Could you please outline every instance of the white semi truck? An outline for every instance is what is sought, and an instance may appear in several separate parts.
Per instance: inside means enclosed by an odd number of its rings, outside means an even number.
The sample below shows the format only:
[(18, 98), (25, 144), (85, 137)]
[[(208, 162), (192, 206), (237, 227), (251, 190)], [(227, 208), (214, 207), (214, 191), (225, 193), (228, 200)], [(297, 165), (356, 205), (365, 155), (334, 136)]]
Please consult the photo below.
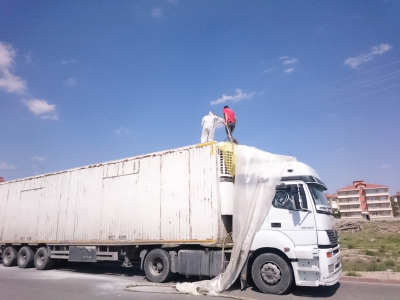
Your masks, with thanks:
[[(6, 182), (0, 184), (0, 248), (3, 266), (9, 267), (17, 265), (21, 268), (35, 267), (39, 270), (52, 268), (55, 262), (62, 260), (78, 262), (89, 262), (121, 260), (127, 268), (137, 261), (151, 282), (164, 282), (177, 273), (188, 276), (215, 277), (226, 269), (234, 243), (231, 238), (235, 191), (235, 177), (232, 171), (235, 161), (234, 152), (222, 149), (217, 143), (208, 143), (165, 151)], [(288, 164), (278, 185), (268, 214), (260, 229), (255, 233), (246, 262), (240, 272), (242, 288), (246, 287), (248, 278), (263, 292), (277, 294), (286, 292), (294, 282), (297, 286), (319, 286), (336, 284), (341, 274), (340, 248), (332, 214), (324, 195), (325, 186), (313, 169), (302, 163), (293, 161)]]

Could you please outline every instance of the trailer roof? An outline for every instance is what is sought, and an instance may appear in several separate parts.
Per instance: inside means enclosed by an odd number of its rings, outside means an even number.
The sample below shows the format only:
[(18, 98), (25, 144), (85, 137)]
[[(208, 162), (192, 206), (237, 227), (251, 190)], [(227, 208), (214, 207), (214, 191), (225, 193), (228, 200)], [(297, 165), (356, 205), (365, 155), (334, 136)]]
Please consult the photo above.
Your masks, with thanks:
[[(53, 172), (32, 176), (21, 178), (3, 182), (0, 183), (0, 186), (6, 184), (20, 181), (33, 179), (40, 178), (53, 175), (80, 170), (90, 168), (126, 161), (134, 159), (138, 159), (152, 156), (156, 156), (174, 152), (181, 151), (198, 147), (199, 144), (192, 145), (181, 147), (173, 149), (159, 151), (130, 157), (109, 161), (87, 165), (79, 167), (68, 169)], [(213, 143), (209, 143), (203, 146), (213, 145), (217, 142)]]

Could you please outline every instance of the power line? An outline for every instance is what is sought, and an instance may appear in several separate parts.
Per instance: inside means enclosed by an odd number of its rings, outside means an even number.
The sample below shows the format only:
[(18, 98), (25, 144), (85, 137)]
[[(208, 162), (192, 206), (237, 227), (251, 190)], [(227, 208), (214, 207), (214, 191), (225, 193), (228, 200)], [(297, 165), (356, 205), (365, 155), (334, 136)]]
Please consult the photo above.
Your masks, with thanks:
[(337, 83), (353, 78), (381, 69), (386, 67), (400, 63), (400, 60), (393, 62), (376, 68), (359, 73), (358, 74), (342, 78), (338, 80), (327, 83), (313, 88), (302, 91), (299, 92), (294, 94), (283, 97), (270, 101), (268, 101), (268, 103), (260, 103), (257, 105), (250, 106), (249, 109), (254, 108), (260, 106), (262, 106), (276, 102), (302, 94), (324, 87)]
[[(291, 104), (287, 104), (286, 106), (277, 108), (272, 110), (269, 110), (269, 112), (275, 112), (279, 111), (283, 109), (291, 108), (291, 109), (303, 106), (308, 103), (313, 102), (309, 100), (313, 100), (316, 99), (316, 101), (319, 101), (338, 96), (358, 90), (367, 87), (390, 80), (395, 78), (400, 77), (400, 75), (398, 75), (391, 78), (386, 79), (363, 86), (348, 90), (341, 93), (334, 94), (326, 97), (319, 98), (319, 96), (303, 100), (302, 101)], [(259, 111), (255, 114), (264, 113)], [(338, 91), (345, 90), (346, 88), (344, 89), (336, 90)], [(396, 73), (400, 72), (400, 71), (398, 71), (394, 73)], [(328, 93), (326, 94), (331, 94), (332, 92)], [(391, 87), (398, 86), (396, 85), (395, 85)], [(335, 92), (337, 91), (332, 91)]]

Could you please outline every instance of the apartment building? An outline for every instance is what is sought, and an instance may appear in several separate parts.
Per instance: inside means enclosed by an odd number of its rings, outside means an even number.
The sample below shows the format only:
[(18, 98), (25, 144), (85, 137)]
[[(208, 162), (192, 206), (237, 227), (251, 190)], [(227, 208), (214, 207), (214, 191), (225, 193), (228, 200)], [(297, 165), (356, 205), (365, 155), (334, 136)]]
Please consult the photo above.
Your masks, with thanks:
[(388, 186), (366, 183), (362, 180), (360, 181), (354, 181), (352, 185), (337, 190), (337, 197), (338, 205), (342, 218), (367, 218), (368, 215), (371, 219), (376, 218), (393, 218), (393, 212), (389, 195), (389, 190)]
[(327, 199), (329, 203), (331, 208), (334, 215), (338, 214), (339, 210), (337, 198), (337, 194), (331, 194), (327, 193), (326, 195), (325, 193), (326, 199)]

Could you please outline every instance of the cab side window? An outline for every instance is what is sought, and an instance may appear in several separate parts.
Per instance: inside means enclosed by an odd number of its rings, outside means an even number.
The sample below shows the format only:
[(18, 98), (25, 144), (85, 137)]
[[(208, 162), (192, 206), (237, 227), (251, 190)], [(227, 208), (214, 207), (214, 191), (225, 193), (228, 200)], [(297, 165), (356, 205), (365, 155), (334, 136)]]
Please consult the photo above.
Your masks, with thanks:
[(277, 208), (292, 210), (296, 210), (295, 199), (297, 192), (297, 185), (295, 189), (290, 185), (280, 185), (276, 187), (276, 193), (272, 203), (273, 206)]

